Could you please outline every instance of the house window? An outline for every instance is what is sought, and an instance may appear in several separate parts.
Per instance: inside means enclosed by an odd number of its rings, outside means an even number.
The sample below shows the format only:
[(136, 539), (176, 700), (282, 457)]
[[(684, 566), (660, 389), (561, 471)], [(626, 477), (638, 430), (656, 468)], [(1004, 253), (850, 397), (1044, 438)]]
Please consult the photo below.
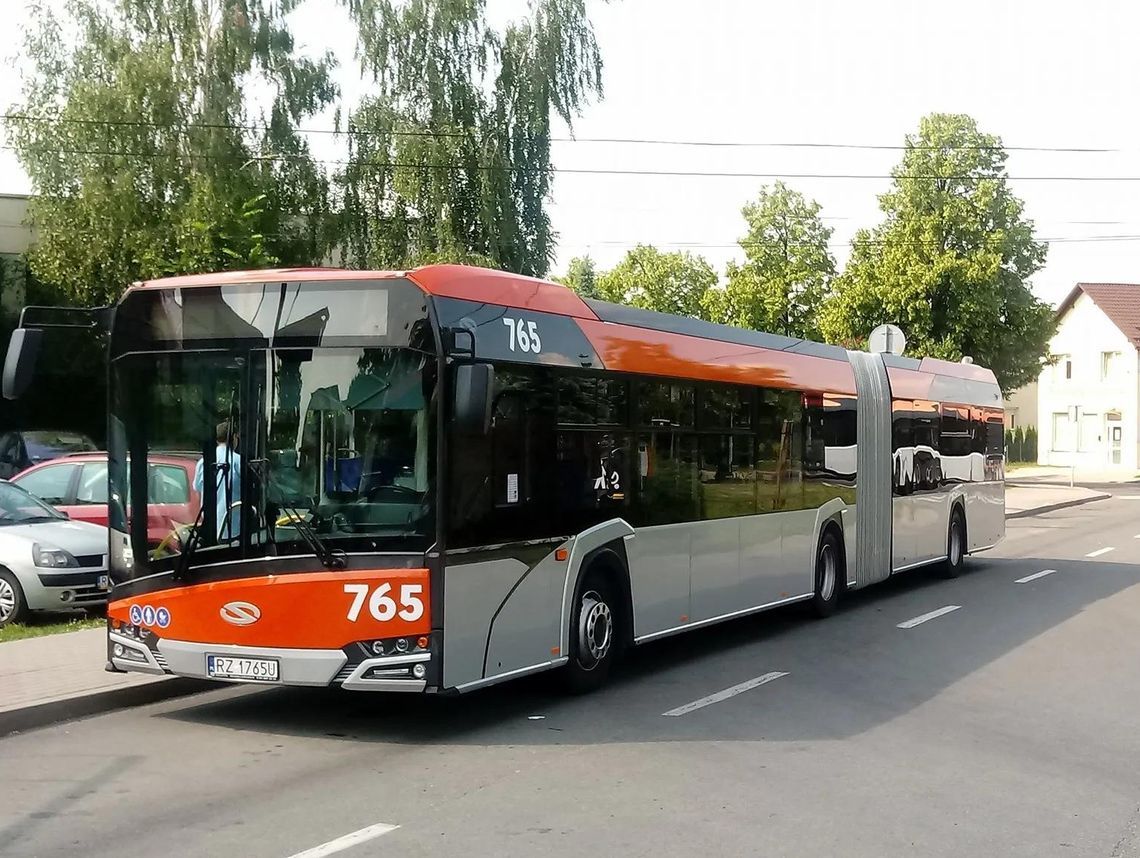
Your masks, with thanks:
[(1052, 451), (1065, 452), (1073, 451), (1075, 447), (1075, 426), (1067, 411), (1052, 413)]
[(1012, 430), (1017, 428), (1016, 421), (1016, 413), (1008, 413), (1008, 428)]
[(1113, 351), (1106, 351), (1101, 353), (1101, 379), (1102, 381), (1111, 379), (1115, 374), (1116, 368), (1119, 364), (1120, 353)]
[(1091, 452), (1100, 449), (1102, 420), (1098, 414), (1081, 412), (1080, 417), (1079, 450), (1083, 452)]

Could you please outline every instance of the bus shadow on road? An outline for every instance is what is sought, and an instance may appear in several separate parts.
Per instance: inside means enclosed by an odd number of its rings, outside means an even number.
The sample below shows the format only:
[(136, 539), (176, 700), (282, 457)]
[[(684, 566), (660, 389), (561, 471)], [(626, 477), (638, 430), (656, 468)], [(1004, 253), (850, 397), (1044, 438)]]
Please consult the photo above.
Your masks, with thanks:
[[(874, 728), (921, 705), (955, 683), (1079, 614), (1083, 610), (1140, 582), (1140, 565), (1093, 562), (988, 558), (975, 560), (963, 576), (949, 581), (921, 569), (848, 596), (835, 616), (823, 621), (809, 620), (803, 606), (791, 606), (664, 640), (632, 650), (603, 690), (585, 696), (566, 696), (552, 675), (540, 675), (466, 695), (362, 694), (329, 689), (282, 688), (199, 699), (164, 708), (159, 717), (231, 729), (347, 741), (405, 744), (515, 745), (598, 744), (624, 742), (739, 740), (795, 741), (844, 738)], [(776, 683), (678, 718), (661, 716), (663, 712), (770, 671), (788, 673)], [(900, 622), (946, 605), (963, 606), (952, 614), (911, 630), (898, 629)], [(1014, 580), (1046, 567), (1059, 571), (1038, 582), (1019, 586)]]

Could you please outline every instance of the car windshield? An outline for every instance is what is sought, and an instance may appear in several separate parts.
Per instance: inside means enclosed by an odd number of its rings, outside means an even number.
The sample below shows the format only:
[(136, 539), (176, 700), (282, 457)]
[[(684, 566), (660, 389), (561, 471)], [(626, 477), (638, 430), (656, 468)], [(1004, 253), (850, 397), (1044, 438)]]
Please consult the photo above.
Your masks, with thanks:
[(92, 440), (78, 433), (58, 432), (42, 430), (24, 432), (24, 440), (29, 459), (33, 462), (44, 461), (70, 453), (87, 452), (95, 451), (97, 447)]
[(0, 526), (62, 520), (65, 516), (22, 489), (9, 483), (0, 483)]

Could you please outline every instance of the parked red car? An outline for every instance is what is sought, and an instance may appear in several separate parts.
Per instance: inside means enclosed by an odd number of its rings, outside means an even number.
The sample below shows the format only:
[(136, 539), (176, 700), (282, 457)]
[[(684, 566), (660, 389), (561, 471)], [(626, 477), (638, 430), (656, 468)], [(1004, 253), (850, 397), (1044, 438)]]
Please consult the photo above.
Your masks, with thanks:
[[(9, 480), (74, 519), (107, 526), (109, 521), (108, 502), (107, 456), (105, 452), (74, 454), (32, 466)], [(187, 525), (195, 522), (201, 500), (192, 486), (197, 456), (181, 454), (151, 454), (149, 458), (148, 540), (152, 548), (162, 542), (176, 525)]]

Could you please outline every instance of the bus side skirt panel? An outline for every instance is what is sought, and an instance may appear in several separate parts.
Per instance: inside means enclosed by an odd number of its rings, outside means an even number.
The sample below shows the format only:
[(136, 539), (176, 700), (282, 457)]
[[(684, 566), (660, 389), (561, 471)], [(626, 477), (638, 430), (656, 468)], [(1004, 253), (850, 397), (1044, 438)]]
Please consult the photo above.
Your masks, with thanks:
[[(490, 659), (491, 631), (502, 618), (501, 632), (510, 638), (532, 637), (536, 643), (517, 655), (524, 660), (535, 651), (549, 653), (557, 630), (557, 593), (551, 579), (560, 586), (562, 575), (551, 572), (554, 552), (562, 540), (545, 540), (540, 543), (518, 543), (448, 552), (444, 566), (443, 687), (452, 688), (485, 679), (484, 665)], [(544, 610), (522, 620), (510, 603), (517, 594), (519, 604), (539, 600), (544, 587), (552, 592)], [(521, 627), (511, 628), (511, 623), (518, 623)], [(544, 633), (544, 624), (552, 630)]]
[(553, 546), (550, 552), (528, 571), (507, 596), (491, 620), (482, 672), (484, 679), (527, 668), (564, 655), (560, 648), (558, 607), (565, 575), (565, 562), (557, 560)]
[(856, 543), (854, 575), (848, 573), (858, 587), (884, 580), (890, 576), (892, 567), (892, 500), (891, 399), (886, 369), (879, 354), (851, 351), (847, 353), (855, 375), (858, 401), (857, 424), (858, 446), (856, 500)]

